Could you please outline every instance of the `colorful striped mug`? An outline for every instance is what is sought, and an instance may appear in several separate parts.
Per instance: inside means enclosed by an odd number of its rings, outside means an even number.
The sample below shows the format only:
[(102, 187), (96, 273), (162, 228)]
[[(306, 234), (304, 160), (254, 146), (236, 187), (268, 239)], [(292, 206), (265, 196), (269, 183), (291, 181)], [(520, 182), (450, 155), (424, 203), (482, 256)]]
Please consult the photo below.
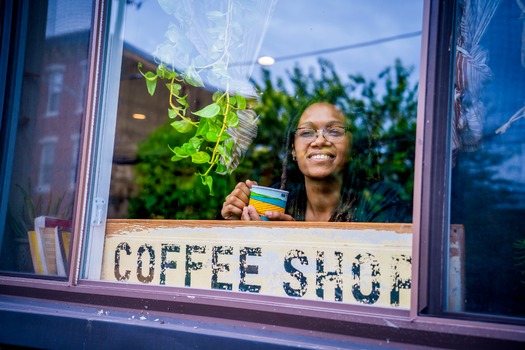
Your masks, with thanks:
[(268, 187), (253, 185), (251, 189), (249, 204), (253, 206), (256, 210), (263, 220), (268, 220), (264, 214), (268, 211), (274, 211), (284, 213), (286, 208), (286, 204), (288, 196), (288, 191)]

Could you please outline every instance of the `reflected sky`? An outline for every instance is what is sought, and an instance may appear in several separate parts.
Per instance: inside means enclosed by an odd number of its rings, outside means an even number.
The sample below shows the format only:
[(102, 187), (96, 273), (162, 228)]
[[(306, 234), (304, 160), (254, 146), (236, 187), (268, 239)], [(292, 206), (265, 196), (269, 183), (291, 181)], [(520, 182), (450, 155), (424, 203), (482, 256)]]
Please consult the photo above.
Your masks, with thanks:
[[(421, 31), (422, 23), (423, 0), (390, 1), (378, 0), (359, 1), (337, 0), (322, 1), (314, 0), (278, 0), (276, 4), (260, 50), (260, 55), (268, 55), (277, 58), (331, 49), (354, 44), (364, 44), (380, 39)], [(387, 66), (392, 66), (396, 58), (402, 59), (403, 64), (417, 68), (412, 78), (417, 81), (421, 43), (421, 35), (416, 34), (408, 38), (393, 40), (373, 45), (324, 54), (320, 55), (333, 63), (338, 73), (343, 75), (360, 73), (369, 78), (376, 78), (378, 73)], [(164, 33), (173, 19), (164, 13), (156, 0), (144, 0), (139, 6), (127, 5), (124, 32), (126, 41), (147, 53), (153, 53), (155, 49), (164, 40)], [(281, 76), (296, 65), (306, 70), (310, 67), (317, 67), (318, 54), (286, 60), (279, 60), (270, 68), (274, 76)], [(256, 80), (260, 74), (260, 67), (256, 65), (252, 75)]]
[[(273, 17), (261, 50), (261, 54), (277, 57), (368, 42), (405, 33), (421, 31), (422, 21), (423, 1), (349, 1), (341, 0), (323, 1), (292, 1), (282, 0), (277, 2)], [(419, 66), (421, 35), (406, 39), (321, 55), (334, 63), (339, 72), (346, 73), (360, 73), (366, 76), (375, 76), (379, 70), (393, 63), (395, 58), (399, 58), (408, 65)], [(296, 62), (302, 67), (315, 66), (317, 57), (311, 56), (300, 60), (276, 61), (275, 70), (290, 69)]]

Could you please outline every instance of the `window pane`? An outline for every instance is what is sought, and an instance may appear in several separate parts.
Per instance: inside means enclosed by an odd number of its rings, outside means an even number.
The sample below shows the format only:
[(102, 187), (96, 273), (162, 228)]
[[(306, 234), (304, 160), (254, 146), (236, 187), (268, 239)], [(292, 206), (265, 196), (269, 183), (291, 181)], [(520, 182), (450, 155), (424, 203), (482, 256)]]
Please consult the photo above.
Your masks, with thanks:
[(62, 92), (63, 88), (64, 72), (64, 65), (53, 65), (48, 68), (48, 90), (47, 113), (48, 116), (54, 116), (58, 115), (60, 106), (60, 99)]
[[(169, 8), (164, 1), (141, 3), (132, 2), (125, 5), (124, 37), (121, 78), (108, 209), (108, 218), (222, 219), (220, 212), (225, 197), (231, 192), (237, 182), (252, 179), (264, 186), (279, 186), (283, 172), (283, 162), (287, 159), (290, 170), (289, 183), (293, 185), (298, 168), (293, 166), (291, 150), (284, 150), (284, 143), (293, 118), (310, 102), (322, 99), (337, 104), (343, 111), (354, 142), (346, 180), (361, 184), (358, 191), (365, 187), (363, 183), (388, 182), (397, 195), (392, 197), (407, 205), (395, 217), (367, 215), (354, 216), (354, 221), (411, 221), (416, 100), (416, 86), (419, 66), (422, 2), (412, 1), (386, 8), (382, 1), (359, 4), (336, 1), (329, 4), (277, 1), (272, 12), (269, 4), (250, 2), (257, 11), (238, 2), (222, 1), (215, 5), (200, 5)], [(197, 118), (189, 112), (197, 111), (212, 102), (213, 86), (225, 89), (223, 72), (229, 73), (231, 92), (239, 91), (256, 98), (249, 105), (257, 115), (258, 130), (248, 128), (248, 117), (243, 129), (247, 147), (243, 158), (234, 152), (233, 166), (220, 176), (221, 166), (211, 166), (203, 157), (192, 162), (191, 151), (176, 151), (194, 135), (196, 130), (178, 117), (169, 118), (169, 91), (165, 86), (169, 79), (159, 80), (153, 97), (149, 95), (144, 78), (136, 66), (142, 64), (142, 72), (154, 71), (160, 61), (183, 72), (188, 68), (206, 67), (217, 59), (215, 51), (220, 52), (222, 41), (212, 36), (222, 23), (220, 19), (206, 16), (223, 11), (229, 3), (233, 4), (233, 21), (244, 41), (228, 53), (228, 68), (201, 69), (199, 78), (206, 84), (206, 89), (183, 84), (180, 96), (187, 94), (188, 118)], [(272, 56), (277, 62), (269, 67), (256, 63), (259, 56)], [(207, 139), (198, 150), (211, 153), (216, 145)], [(213, 176), (212, 197), (205, 178), (197, 175), (206, 172)], [(383, 188), (377, 195), (387, 197), (387, 191)], [(175, 129), (183, 130), (187, 125), (189, 132), (181, 133)], [(175, 98), (171, 98), (174, 106), (179, 105)], [(251, 142), (251, 137), (256, 131), (257, 135)]]
[[(360, 2), (335, 1), (326, 4), (315, 1), (129, 1), (113, 2), (108, 10), (110, 21), (104, 61), (105, 70), (101, 99), (100, 126), (94, 167), (94, 201), (83, 278), (121, 282), (216, 289), (381, 306), (408, 308), (410, 292), (411, 234), (411, 216), (418, 66), (420, 53), (422, 2), (416, 1), (389, 5), (382, 1)], [(252, 179), (265, 186), (279, 186), (285, 168), (293, 205), (286, 210), (299, 221), (358, 221), (395, 222), (394, 226), (354, 226), (344, 223), (285, 226), (251, 227), (229, 221), (213, 222), (199, 220), (220, 218), (223, 201), (240, 180)], [(336, 184), (336, 205), (323, 220), (309, 218), (310, 211), (303, 209), (306, 177), (326, 179)], [(333, 104), (320, 106), (323, 125), (311, 121), (305, 126), (314, 129), (309, 140), (288, 143), (305, 107), (316, 100)], [(309, 143), (326, 142), (310, 157), (330, 172), (320, 175), (301, 173), (296, 163), (306, 164), (306, 153), (297, 149)], [(259, 56), (268, 56), (262, 62), (276, 61), (274, 65), (259, 65)], [(181, 219), (165, 221), (133, 221), (129, 219)], [(268, 206), (280, 206), (262, 195)], [(105, 212), (107, 202), (107, 223), (98, 215)], [(111, 184), (103, 175), (111, 170)]]
[[(522, 1), (491, 1), (469, 0), (461, 2), (457, 39), (455, 94), (452, 140), (453, 152), (452, 166), (451, 223), (461, 225), (464, 236), (465, 248), (450, 258), (450, 269), (465, 264), (464, 303), (448, 306), (449, 310), (524, 317), (525, 313), (525, 234), (523, 230), (525, 206), (525, 109), (523, 97), (525, 93), (525, 45), (522, 19), (525, 9)], [(457, 293), (451, 286), (448, 293)], [(452, 247), (458, 242), (453, 240)]]
[(1, 248), (0, 267), (2, 271), (32, 273), (65, 277), (68, 268), (72, 230), (71, 226), (76, 189), (76, 181), (80, 135), (84, 111), (78, 106), (84, 104), (86, 90), (85, 79), (86, 75), (92, 6), (92, 1), (74, 1), (51, 0), (47, 1), (28, 2), (26, 21), (21, 21), (20, 45), (25, 48), (25, 56), (10, 57), (10, 67), (15, 67), (14, 62), (23, 62), (20, 74), (16, 77), (21, 80), (12, 85), (21, 85), (19, 98), (8, 101), (14, 112), (4, 118), (3, 131), (8, 122), (16, 124), (10, 134), (6, 134), (7, 143), (12, 145), (3, 154), (11, 180), (6, 188), (9, 192), (5, 229), (0, 234), (2, 244)]

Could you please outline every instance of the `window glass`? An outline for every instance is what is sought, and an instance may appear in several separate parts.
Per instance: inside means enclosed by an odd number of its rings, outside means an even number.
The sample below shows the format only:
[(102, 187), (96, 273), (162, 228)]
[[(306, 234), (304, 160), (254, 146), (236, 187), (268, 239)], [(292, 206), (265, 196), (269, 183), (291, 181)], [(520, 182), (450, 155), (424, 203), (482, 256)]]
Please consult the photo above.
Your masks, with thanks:
[(38, 180), (37, 192), (50, 192), (51, 188), (51, 184), (54, 170), (53, 170), (55, 161), (56, 145), (58, 141), (58, 138), (54, 136), (42, 139), (41, 142), (42, 145), (40, 159), (40, 164)]
[[(525, 292), (525, 237), (523, 229), (523, 217), (525, 210), (525, 110), (523, 97), (525, 93), (525, 47), (523, 25), (525, 1), (492, 1), (466, 0), (460, 2), (457, 30), (454, 109), (452, 126), (451, 222), (460, 226), (450, 244), (456, 251), (449, 259), (449, 268), (453, 269), (465, 264), (462, 304), (447, 306), (451, 310), (523, 317), (525, 313), (525, 304), (523, 296)], [(449, 294), (456, 292), (449, 286)], [(457, 249), (459, 244), (464, 245), (464, 249)]]
[[(365, 3), (301, 1), (158, 1), (114, 1), (108, 10), (110, 20), (104, 58), (105, 70), (101, 96), (101, 124), (93, 176), (95, 183), (83, 278), (119, 282), (203, 288), (383, 306), (408, 308), (410, 291), (411, 225), (417, 89), (422, 21), (422, 2), (414, 1), (388, 5), (379, 0)], [(316, 221), (299, 229), (282, 223), (271, 223), (267, 226), (246, 226), (232, 219), (236, 214), (220, 213), (224, 202), (237, 183), (252, 179), (262, 186), (283, 187), (288, 192), (286, 214), (298, 221)], [(337, 189), (328, 215), (313, 217), (306, 203), (307, 180), (328, 179)], [(252, 190), (252, 200), (256, 197), (269, 208), (279, 209), (281, 198), (268, 200), (268, 194)], [(311, 119), (300, 119), (306, 107), (317, 102)], [(381, 226), (350, 226), (349, 221), (388, 223)], [(111, 183), (105, 183), (104, 171), (111, 175)], [(345, 223), (319, 223), (331, 220)]]
[(64, 65), (56, 65), (48, 67), (48, 83), (49, 81), (48, 89), (47, 112), (47, 116), (54, 116), (58, 115), (60, 106), (60, 99), (62, 92), (63, 87), (64, 71)]
[[(108, 212), (110, 218), (222, 219), (220, 212), (224, 199), (239, 181), (254, 180), (264, 186), (278, 186), (281, 181), (284, 160), (292, 161), (291, 150), (285, 147), (285, 137), (305, 106), (318, 100), (334, 103), (343, 111), (353, 140), (347, 177), (364, 188), (363, 183), (388, 182), (408, 207), (392, 221), (411, 221), (416, 98), (421, 32), (422, 1), (411, 1), (386, 8), (384, 3), (374, 1), (359, 5), (337, 0), (329, 4), (280, 1), (273, 3), (223, 1), (216, 4), (173, 5), (168, 1), (132, 2), (127, 3), (124, 10), (122, 64)], [(240, 129), (245, 142), (236, 141), (232, 159), (226, 159), (227, 166), (212, 167), (208, 174), (213, 175), (212, 196), (206, 178), (195, 174), (205, 174), (210, 168), (207, 158), (191, 157), (192, 151), (180, 149), (194, 135), (196, 128), (181, 134), (185, 126), (170, 108), (169, 90), (165, 86), (169, 79), (159, 80), (154, 95), (150, 96), (137, 65), (142, 64), (141, 72), (154, 71), (160, 62), (192, 75), (197, 68), (206, 88), (183, 84), (179, 96), (187, 95), (188, 118), (197, 118), (191, 114), (209, 104), (216, 89), (223, 91), (227, 75), (230, 80), (229, 92), (241, 92), (248, 100), (248, 108), (255, 112), (258, 128), (249, 128), (252, 117), (248, 114)], [(227, 11), (232, 5), (232, 39), (226, 59), (217, 56), (223, 44), (217, 31), (228, 20), (218, 15)], [(274, 65), (260, 65), (257, 60), (265, 56), (275, 60)], [(201, 145), (199, 151), (214, 149), (215, 144), (208, 141)], [(170, 103), (181, 106), (173, 96)], [(224, 165), (225, 157), (218, 157), (220, 164)], [(297, 172), (291, 171), (291, 184)], [(217, 58), (222, 65), (211, 65)], [(389, 221), (384, 216), (376, 221)]]
[[(27, 16), (20, 21), (20, 56), (10, 57), (9, 65), (10, 69), (17, 66), (14, 62), (23, 62), (20, 74), (15, 77), (20, 80), (13, 84), (12, 91), (21, 85), (19, 93), (8, 94), (14, 99), (6, 102), (13, 107), (3, 120), (3, 144), (10, 145), (1, 151), (9, 173), (5, 177), (11, 181), (4, 187), (8, 192), (4, 226), (0, 236), (1, 246), (0, 265), (1, 271), (30, 273), (65, 277), (69, 262), (70, 246), (72, 231), (71, 225), (76, 188), (79, 145), (83, 113), (78, 104), (84, 104), (86, 91), (85, 81), (87, 65), (79, 66), (79, 62), (87, 62), (92, 8), (92, 1), (80, 1), (70, 2), (58, 0), (27, 2)], [(16, 125), (10, 130), (6, 125)]]

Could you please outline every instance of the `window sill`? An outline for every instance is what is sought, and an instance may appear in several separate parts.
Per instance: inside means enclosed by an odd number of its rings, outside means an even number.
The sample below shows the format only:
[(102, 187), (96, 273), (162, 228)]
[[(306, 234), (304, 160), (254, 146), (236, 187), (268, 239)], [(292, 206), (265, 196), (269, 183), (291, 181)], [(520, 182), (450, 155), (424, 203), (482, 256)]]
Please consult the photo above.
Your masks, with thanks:
[[(51, 338), (60, 338), (65, 330), (52, 325), (65, 319), (75, 321), (72, 337), (91, 337), (84, 334), (89, 323), (95, 320), (102, 322), (93, 327), (109, 327), (125, 342), (127, 338), (125, 334), (134, 332), (137, 326), (144, 335), (144, 341), (151, 338), (144, 329), (152, 329), (163, 334), (178, 334), (189, 341), (196, 333), (221, 330), (220, 340), (209, 341), (243, 341), (247, 339), (267, 345), (288, 343), (294, 346), (313, 345), (320, 342), (326, 346), (353, 346), (358, 343), (379, 346), (395, 346), (399, 344), (449, 348), (492, 348), (503, 345), (506, 349), (518, 348), (525, 343), (525, 327), (501, 324), (428, 317), (409, 318), (408, 311), (344, 305), (332, 302), (321, 302), (273, 297), (231, 292), (127, 285), (114, 283), (83, 281), (73, 288), (65, 282), (28, 280), (4, 277), (0, 279), (3, 294), (7, 295), (0, 304), (0, 326), (9, 329), (15, 327), (27, 328), (27, 332), (41, 332)], [(41, 325), (32, 330), (33, 321), (24, 323), (26, 318), (34, 317), (36, 313), (44, 318)], [(193, 323), (202, 322), (202, 326), (196, 325), (181, 330), (179, 326)], [(12, 343), (9, 338), (1, 338), (0, 343)], [(3, 334), (27, 334), (19, 331)], [(41, 343), (45, 347), (54, 344)], [(64, 310), (72, 313), (63, 314)]]

